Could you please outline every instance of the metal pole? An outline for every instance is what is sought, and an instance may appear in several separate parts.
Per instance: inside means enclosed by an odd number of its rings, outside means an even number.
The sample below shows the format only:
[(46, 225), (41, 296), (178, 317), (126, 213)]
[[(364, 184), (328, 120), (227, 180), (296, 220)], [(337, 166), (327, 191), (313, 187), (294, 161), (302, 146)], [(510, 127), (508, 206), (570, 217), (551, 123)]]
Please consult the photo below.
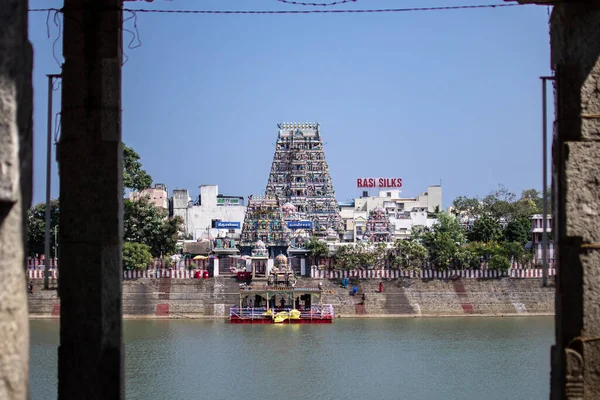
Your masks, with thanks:
[(44, 275), (44, 289), (49, 289), (50, 265), (50, 214), (51, 208), (50, 204), (51, 190), (51, 163), (52, 141), (52, 112), (53, 106), (52, 102), (53, 96), (53, 87), (54, 79), (58, 75), (47, 75), (48, 79), (48, 104), (47, 127), (47, 149), (46, 172), (46, 197), (45, 220), (45, 239), (44, 252), (45, 256), (44, 263), (45, 268)]
[(555, 77), (541, 77), (542, 83), (542, 119), (543, 117), (542, 126), (542, 140), (543, 152), (542, 150), (543, 166), (542, 209), (542, 252), (543, 286), (546, 287), (548, 282), (548, 264), (547, 249), (548, 245), (547, 232), (547, 165), (547, 92), (546, 88), (547, 84), (547, 80), (553, 80)]

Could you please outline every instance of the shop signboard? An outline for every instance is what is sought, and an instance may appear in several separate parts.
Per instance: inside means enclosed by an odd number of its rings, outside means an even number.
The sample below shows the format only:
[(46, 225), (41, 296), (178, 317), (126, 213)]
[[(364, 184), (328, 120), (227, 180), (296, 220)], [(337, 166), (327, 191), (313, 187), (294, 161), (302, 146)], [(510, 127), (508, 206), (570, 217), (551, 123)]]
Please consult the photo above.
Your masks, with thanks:
[(384, 178), (378, 177), (380, 178), (357, 178), (357, 188), (402, 188), (402, 178)]
[(240, 204), (240, 199), (238, 198), (217, 198), (217, 205), (220, 206), (230, 206), (228, 205), (236, 206)]
[(312, 221), (291, 221), (287, 222), (287, 227), (294, 230), (297, 229), (312, 229), (313, 225)]
[(241, 227), (241, 223), (239, 222), (230, 222), (220, 221), (216, 221), (215, 224), (215, 228), (218, 229), (240, 229)]

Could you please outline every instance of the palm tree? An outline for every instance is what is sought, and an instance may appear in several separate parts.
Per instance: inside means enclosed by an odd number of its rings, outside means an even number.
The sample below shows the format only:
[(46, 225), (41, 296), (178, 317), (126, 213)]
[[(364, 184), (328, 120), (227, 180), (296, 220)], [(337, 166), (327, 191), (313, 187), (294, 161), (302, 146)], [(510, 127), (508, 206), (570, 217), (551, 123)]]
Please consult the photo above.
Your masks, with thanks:
[(321, 241), (314, 237), (312, 237), (310, 241), (305, 244), (304, 247), (308, 252), (311, 257), (311, 265), (316, 265), (316, 262), (318, 262), (319, 258), (328, 256), (329, 252), (328, 247), (326, 243)]

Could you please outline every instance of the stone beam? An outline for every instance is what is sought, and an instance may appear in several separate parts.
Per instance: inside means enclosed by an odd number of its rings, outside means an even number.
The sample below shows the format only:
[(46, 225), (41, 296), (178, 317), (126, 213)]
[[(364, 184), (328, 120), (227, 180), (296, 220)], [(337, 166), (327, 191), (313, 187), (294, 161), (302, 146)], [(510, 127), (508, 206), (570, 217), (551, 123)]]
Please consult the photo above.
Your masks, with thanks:
[(26, 213), (31, 203), (32, 167), (32, 49), (28, 39), (27, 13), (29, 0), (1, 0), (0, 5), (0, 339), (0, 399), (13, 400), (24, 400), (29, 398), (28, 388), (29, 376), (29, 332), (25, 273)]
[(600, 158), (600, 4), (596, 2), (576, 3), (560, 3), (554, 7), (551, 19), (551, 39), (552, 61), (556, 77), (556, 105), (557, 131), (553, 145), (553, 160), (554, 216), (556, 235), (558, 269), (556, 298), (556, 342), (552, 352), (551, 399), (600, 399)]
[(60, 334), (58, 399), (119, 399), (124, 397), (124, 360), (122, 340), (122, 257), (123, 203), (121, 120), (122, 10), (122, 0), (64, 0), (63, 50), (65, 61), (62, 72), (62, 125), (60, 141), (57, 149), (59, 164), (61, 213), (59, 235), (61, 266), (59, 286), (60, 306)]

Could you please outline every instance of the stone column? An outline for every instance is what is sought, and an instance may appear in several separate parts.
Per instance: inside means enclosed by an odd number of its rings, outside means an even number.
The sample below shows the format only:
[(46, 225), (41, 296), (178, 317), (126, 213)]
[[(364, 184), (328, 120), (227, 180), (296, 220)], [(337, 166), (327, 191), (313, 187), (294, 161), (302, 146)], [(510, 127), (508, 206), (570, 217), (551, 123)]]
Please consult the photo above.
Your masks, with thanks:
[(1, 0), (0, 5), (0, 399), (13, 400), (28, 400), (29, 364), (29, 333), (25, 271), (26, 259), (25, 245), (26, 241), (26, 213), (31, 201), (32, 172), (31, 168), (32, 142), (32, 49), (28, 39), (27, 13), (28, 7), (28, 0)]
[(556, 294), (556, 341), (552, 354), (552, 399), (600, 399), (600, 114), (600, 3), (592, 1), (579, 3), (559, 3), (554, 6), (551, 21), (552, 62), (556, 73), (556, 98), (557, 132), (553, 145), (554, 230), (557, 247), (558, 272)]
[(122, 5), (122, 0), (64, 0), (64, 30), (63, 49), (65, 61), (62, 73), (62, 131), (57, 151), (59, 163), (61, 212), (59, 238), (61, 258), (59, 292), (61, 302), (58, 399), (119, 399), (124, 397), (124, 356), (122, 344), (122, 259), (123, 201), (121, 123)]
[(300, 260), (301, 276), (306, 276), (306, 259), (303, 255), (302, 258)]
[(220, 262), (219, 258), (215, 257), (213, 260), (213, 276), (215, 277), (219, 276), (219, 266)]

